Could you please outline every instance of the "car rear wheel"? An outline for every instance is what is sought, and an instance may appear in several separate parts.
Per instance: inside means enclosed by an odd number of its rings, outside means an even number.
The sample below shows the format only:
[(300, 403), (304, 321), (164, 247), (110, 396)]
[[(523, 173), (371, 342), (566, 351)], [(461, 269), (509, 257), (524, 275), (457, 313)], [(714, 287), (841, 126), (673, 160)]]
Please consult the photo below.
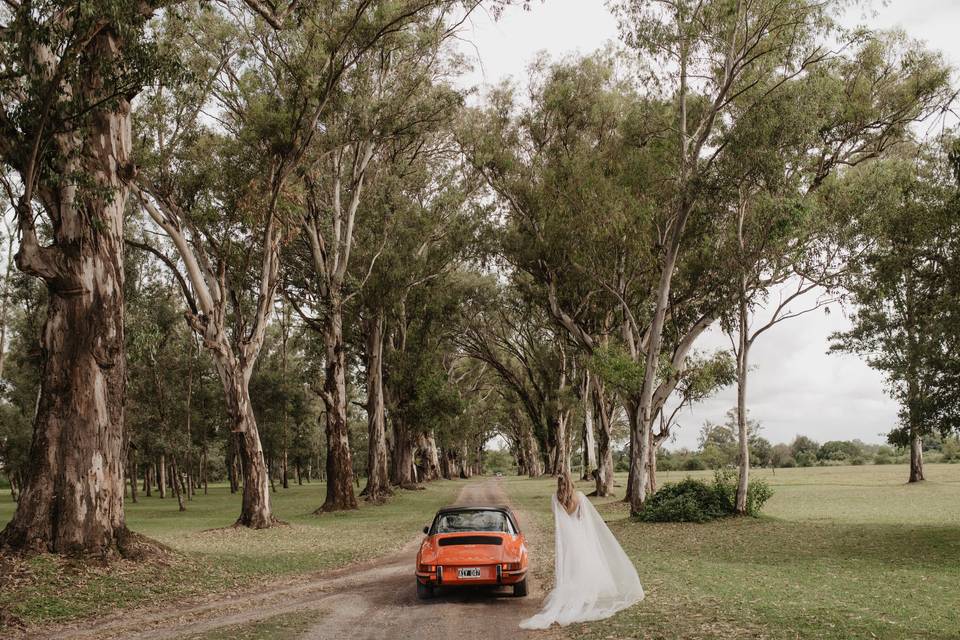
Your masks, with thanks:
[(424, 584), (417, 580), (417, 595), (419, 599), (424, 600), (428, 599), (433, 597), (434, 593), (434, 587), (428, 584)]
[(527, 596), (528, 591), (526, 577), (523, 580), (517, 583), (513, 587), (513, 595), (516, 597), (523, 597)]

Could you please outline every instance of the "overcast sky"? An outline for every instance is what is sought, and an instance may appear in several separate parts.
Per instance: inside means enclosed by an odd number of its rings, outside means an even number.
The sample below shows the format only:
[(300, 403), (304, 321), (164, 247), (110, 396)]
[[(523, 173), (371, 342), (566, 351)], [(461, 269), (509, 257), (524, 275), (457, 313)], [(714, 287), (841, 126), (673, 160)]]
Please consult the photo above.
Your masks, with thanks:
[[(764, 436), (774, 442), (787, 442), (800, 432), (819, 441), (858, 438), (868, 442), (880, 442), (897, 420), (897, 406), (885, 393), (882, 378), (853, 355), (826, 355), (829, 334), (850, 326), (842, 309), (833, 306), (829, 315), (819, 311), (780, 324), (759, 338), (751, 353), (753, 365), (748, 391), (748, 405), (751, 417), (761, 422)], [(601, 0), (547, 0), (542, 4), (535, 1), (533, 11), (509, 10), (497, 23), (483, 13), (476, 12), (464, 31), (463, 50), (473, 62), (474, 71), (465, 78), (465, 84), (480, 87), (511, 77), (522, 83), (529, 63), (540, 50), (557, 57), (573, 52), (588, 53), (617, 38), (616, 24)], [(898, 27), (941, 52), (954, 67), (960, 63), (960, 0), (893, 0), (873, 7), (868, 14), (861, 9), (847, 16), (847, 22), (881, 28)], [(705, 420), (722, 421), (727, 410), (735, 404), (735, 388), (730, 388), (682, 415), (675, 440), (669, 447), (695, 447), (698, 433)], [(708, 349), (728, 347), (730, 342), (717, 330), (703, 337), (697, 347)]]

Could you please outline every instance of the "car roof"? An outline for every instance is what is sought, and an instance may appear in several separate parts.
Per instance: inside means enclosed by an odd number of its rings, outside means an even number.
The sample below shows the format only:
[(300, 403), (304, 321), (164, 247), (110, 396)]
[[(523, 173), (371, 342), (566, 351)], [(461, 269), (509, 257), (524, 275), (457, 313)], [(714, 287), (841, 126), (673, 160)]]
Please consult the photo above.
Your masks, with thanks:
[(458, 506), (450, 506), (439, 509), (437, 514), (462, 511), (500, 511), (510, 513), (511, 511), (510, 507), (503, 505), (460, 505)]

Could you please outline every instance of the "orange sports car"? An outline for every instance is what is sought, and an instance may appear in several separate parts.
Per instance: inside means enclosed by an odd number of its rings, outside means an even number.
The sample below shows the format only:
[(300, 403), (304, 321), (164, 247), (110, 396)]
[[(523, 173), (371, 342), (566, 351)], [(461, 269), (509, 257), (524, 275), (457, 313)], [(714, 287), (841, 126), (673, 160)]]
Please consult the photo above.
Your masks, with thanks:
[(431, 525), (424, 527), (425, 537), (418, 552), (416, 564), (417, 596), (423, 599), (431, 597), (436, 587), (459, 587), (511, 585), (515, 596), (526, 597), (528, 560), (525, 539), (511, 510), (507, 507), (466, 506), (445, 508), (438, 511)]

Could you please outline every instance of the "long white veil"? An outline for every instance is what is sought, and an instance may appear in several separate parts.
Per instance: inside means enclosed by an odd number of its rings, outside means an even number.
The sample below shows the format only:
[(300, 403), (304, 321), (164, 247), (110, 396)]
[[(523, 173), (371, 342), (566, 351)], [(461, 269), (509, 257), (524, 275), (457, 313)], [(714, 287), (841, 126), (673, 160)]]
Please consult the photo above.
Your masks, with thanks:
[(574, 514), (568, 514), (554, 495), (552, 501), (555, 523), (556, 548), (555, 587), (548, 595), (540, 613), (519, 623), (522, 629), (543, 629), (556, 622), (562, 625), (606, 618), (644, 598), (644, 593), (634, 566), (589, 500), (578, 491), (579, 504)]

